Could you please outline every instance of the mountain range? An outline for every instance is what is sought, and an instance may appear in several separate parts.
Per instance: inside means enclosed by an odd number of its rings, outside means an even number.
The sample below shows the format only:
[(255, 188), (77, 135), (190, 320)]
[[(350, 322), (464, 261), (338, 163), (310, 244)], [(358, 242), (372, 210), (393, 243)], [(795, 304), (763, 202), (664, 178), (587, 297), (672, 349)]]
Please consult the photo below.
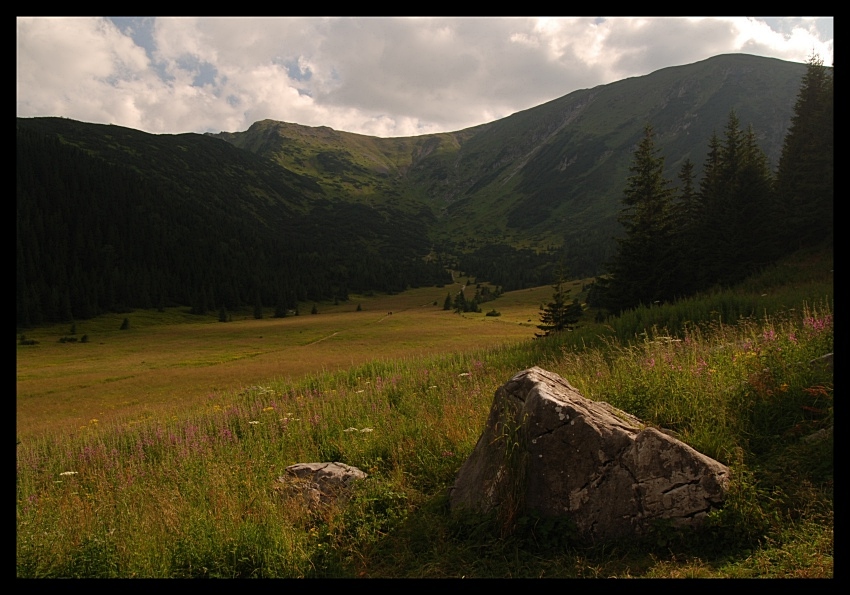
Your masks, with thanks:
[[(45, 230), (38, 207), (73, 212), (88, 238), (79, 249), (100, 252), (106, 243), (126, 262), (138, 253), (160, 253), (159, 267), (177, 258), (160, 251), (179, 247), (176, 232), (159, 228), (179, 229), (187, 251), (197, 253), (197, 266), (217, 257), (221, 274), (192, 274), (215, 302), (223, 301), (230, 267), (250, 270), (233, 274), (269, 303), (280, 292), (318, 299), (355, 290), (390, 290), (440, 279), (438, 268), (451, 265), (510, 288), (548, 283), (555, 259), (564, 262), (575, 277), (602, 273), (620, 232), (617, 218), (633, 152), (649, 123), (653, 127), (668, 179), (674, 180), (683, 160), (690, 159), (699, 178), (712, 133), (720, 134), (733, 109), (743, 126), (751, 126), (773, 169), (777, 165), (806, 64), (732, 53), (572, 93), (499, 120), (459, 131), (410, 137), (381, 138), (272, 120), (257, 121), (247, 131), (212, 134), (155, 135), (112, 125), (90, 124), (62, 118), (17, 118), (19, 258), (41, 239), (37, 250), (45, 259), (55, 243), (47, 239), (74, 233), (61, 227)], [(102, 197), (116, 192), (93, 172), (106, 168), (126, 186), (124, 210), (116, 213)], [(150, 294), (163, 294), (166, 302), (184, 303), (190, 294), (165, 279), (151, 283)], [(114, 228), (132, 212), (132, 225), (148, 232), (109, 236), (108, 211)], [(38, 295), (56, 283), (42, 274), (39, 283), (23, 280)], [(310, 269), (335, 269), (303, 276), (304, 254), (314, 255)], [(85, 182), (87, 200), (75, 193), (83, 169), (92, 180)], [(286, 268), (289, 281), (268, 278), (268, 270)], [(130, 242), (160, 241), (156, 249), (124, 246)], [(132, 280), (126, 280), (125, 302), (133, 302)], [(155, 277), (156, 258), (142, 267)], [(81, 255), (73, 265), (87, 269)]]

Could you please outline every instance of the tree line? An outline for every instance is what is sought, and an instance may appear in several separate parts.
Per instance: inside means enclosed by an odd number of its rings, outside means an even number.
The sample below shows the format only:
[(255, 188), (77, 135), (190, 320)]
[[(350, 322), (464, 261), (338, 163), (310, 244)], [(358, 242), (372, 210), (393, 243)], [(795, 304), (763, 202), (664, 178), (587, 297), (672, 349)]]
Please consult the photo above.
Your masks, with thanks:
[[(16, 209), (16, 320), (18, 328), (90, 318), (102, 313), (183, 305), (198, 314), (273, 306), (278, 313), (296, 308), (298, 301), (347, 300), (350, 292), (382, 291), (395, 292), (411, 287), (451, 282), (443, 261), (423, 259), (430, 249), (422, 217), (376, 210), (366, 206), (312, 199), (308, 213), (299, 211), (276, 194), (289, 188), (271, 178), (279, 168), (267, 167), (269, 182), (261, 194), (242, 180), (233, 181), (237, 167), (227, 161), (235, 150), (219, 140), (206, 139), (206, 143), (219, 143), (227, 151), (218, 156), (221, 172), (199, 162), (188, 162), (186, 175), (145, 168), (125, 155), (144, 148), (128, 144), (130, 151), (97, 155), (90, 147), (117, 141), (97, 136), (87, 147), (75, 146), (61, 123), (19, 121), (17, 126)], [(266, 167), (256, 156), (239, 153), (251, 168)], [(147, 149), (165, 160), (166, 144)], [(171, 160), (171, 168), (178, 172), (182, 165)], [(203, 183), (185, 182), (190, 174)]]

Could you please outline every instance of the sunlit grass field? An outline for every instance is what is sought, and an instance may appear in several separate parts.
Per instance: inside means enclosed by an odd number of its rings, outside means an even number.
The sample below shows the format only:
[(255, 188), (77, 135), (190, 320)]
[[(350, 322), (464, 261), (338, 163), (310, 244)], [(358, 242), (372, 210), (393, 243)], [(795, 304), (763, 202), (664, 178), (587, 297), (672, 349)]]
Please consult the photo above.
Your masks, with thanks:
[[(469, 351), (532, 338), (535, 332), (540, 304), (552, 295), (550, 286), (504, 294), (497, 302), (484, 302), (481, 313), (457, 313), (442, 309), (447, 293), (455, 294), (470, 281), (461, 277), (456, 284), (441, 288), (419, 288), (395, 295), (351, 296), (348, 302), (317, 304), (318, 314), (310, 314), (313, 304), (301, 304), (298, 317), (272, 318), (272, 309), (266, 309), (263, 319), (254, 319), (251, 311), (231, 313), (231, 322), (221, 324), (215, 311), (206, 316), (190, 315), (185, 308), (169, 308), (166, 312), (136, 311), (129, 314), (113, 314), (75, 323), (75, 339), (87, 335), (88, 343), (58, 341), (69, 335), (70, 323), (26, 331), (26, 337), (40, 342), (36, 345), (17, 345), (17, 431), (19, 436), (54, 429), (73, 429), (96, 419), (103, 421), (115, 415), (144, 417), (167, 412), (185, 413), (210, 396), (269, 381), (296, 379), (313, 372), (334, 371), (373, 361)], [(484, 315), (496, 305), (501, 315), (497, 317)], [(127, 330), (119, 330), (125, 316), (131, 324)], [(465, 290), (469, 298), (476, 289), (473, 284)], [(575, 283), (576, 294), (582, 284)]]
[[(832, 261), (825, 256), (780, 266), (734, 290), (718, 291), (676, 304), (643, 309), (595, 325), (591, 312), (576, 331), (534, 340), (540, 304), (551, 296), (552, 287), (512, 292), (483, 305), (480, 315), (441, 310), (450, 287), (412, 290), (395, 296), (358, 296), (336, 306), (301, 304), (299, 317), (257, 320), (237, 312), (227, 324), (174, 311), (129, 313), (130, 328), (119, 330), (125, 314), (77, 322), (76, 336), (88, 335), (88, 343), (59, 343), (68, 325), (25, 333), (39, 344), (18, 346), (17, 577), (833, 577), (833, 378), (831, 364), (819, 359), (833, 350)], [(446, 492), (481, 433), (496, 389), (519, 371), (535, 364), (561, 375), (589, 398), (603, 400), (678, 434), (684, 442), (732, 467), (733, 481), (726, 505), (701, 530), (681, 535), (662, 526), (644, 539), (599, 545), (581, 542), (566, 527), (527, 515), (508, 528), (494, 518), (456, 515), (448, 511)], [(338, 460), (368, 472), (347, 500), (315, 508), (278, 482), (288, 464)], [(502, 316), (484, 316), (494, 307)]]

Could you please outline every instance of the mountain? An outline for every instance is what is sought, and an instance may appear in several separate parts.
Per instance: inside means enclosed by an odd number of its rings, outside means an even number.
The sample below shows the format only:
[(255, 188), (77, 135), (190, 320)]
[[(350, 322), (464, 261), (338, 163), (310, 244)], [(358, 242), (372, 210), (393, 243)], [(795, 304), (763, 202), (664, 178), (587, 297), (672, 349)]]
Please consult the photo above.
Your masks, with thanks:
[(657, 144), (666, 158), (667, 176), (673, 180), (686, 157), (696, 164), (699, 178), (712, 132), (721, 133), (733, 108), (744, 126), (752, 125), (773, 169), (777, 165), (805, 65), (743, 54), (721, 55), (694, 64), (663, 69), (647, 75), (579, 91), (494, 122), (452, 133), (386, 139), (265, 120), (240, 133), (222, 133), (215, 136), (270, 159), (292, 171), (311, 177), (334, 199), (375, 204), (393, 203), (417, 210), (425, 206), (438, 218), (430, 237), (450, 251), (461, 253), (495, 245), (541, 249), (562, 245), (576, 274), (595, 274), (609, 254), (619, 229), (616, 219), (631, 156), (648, 122), (657, 132)]
[(17, 200), (18, 326), (90, 316), (102, 311), (183, 303), (198, 311), (272, 303), (284, 310), (299, 301), (346, 298), (349, 291), (395, 291), (410, 286), (443, 282), (449, 264), (509, 289), (550, 283), (554, 262), (563, 261), (573, 276), (598, 275), (612, 252), (629, 164), (646, 124), (652, 124), (671, 180), (686, 157), (696, 164), (699, 177), (712, 132), (721, 133), (732, 109), (744, 126), (751, 125), (773, 168), (777, 164), (806, 65), (746, 55), (726, 55), (576, 92), (494, 122), (455, 132), (398, 138), (381, 138), (269, 120), (254, 123), (247, 131), (212, 134), (154, 135), (117, 126), (91, 124), (60, 118), (17, 118)]

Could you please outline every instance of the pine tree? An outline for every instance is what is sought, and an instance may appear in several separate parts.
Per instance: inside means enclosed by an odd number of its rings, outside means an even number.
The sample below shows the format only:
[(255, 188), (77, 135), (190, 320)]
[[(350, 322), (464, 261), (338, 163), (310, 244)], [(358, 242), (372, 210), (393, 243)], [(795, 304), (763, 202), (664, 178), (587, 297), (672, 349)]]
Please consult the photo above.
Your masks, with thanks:
[(834, 202), (834, 95), (833, 76), (817, 55), (811, 55), (796, 101), (790, 128), (785, 138), (776, 178), (776, 190), (778, 195), (779, 209), (776, 220), (778, 230), (789, 249), (833, 239)]
[(454, 300), (453, 305), (455, 313), (461, 313), (466, 311), (467, 306), (465, 297), (463, 291), (459, 291)]
[(610, 276), (599, 284), (600, 304), (610, 311), (619, 312), (643, 304), (673, 299), (677, 291), (676, 280), (673, 274), (676, 259), (674, 254), (672, 208), (673, 190), (670, 186), (670, 181), (663, 176), (664, 160), (655, 147), (654, 134), (651, 126), (646, 125), (643, 137), (634, 155), (623, 199), (624, 207), (619, 218), (626, 233), (625, 237), (618, 239), (619, 249), (609, 267)]
[(771, 260), (773, 253), (769, 239), (769, 221), (773, 206), (772, 181), (766, 157), (758, 145), (755, 134), (751, 126), (745, 132), (741, 130), (739, 121), (733, 109), (729, 115), (722, 142), (713, 134), (709, 143), (709, 152), (700, 189), (699, 211), (693, 235), (699, 250), (691, 264), (693, 270), (699, 271), (699, 278), (694, 289), (704, 289), (716, 284), (722, 285), (737, 282)]
[(451, 310), (452, 308), (452, 301), (451, 294), (449, 293), (448, 292), (443, 305), (443, 310)]
[(700, 206), (699, 194), (695, 185), (694, 163), (686, 158), (681, 167), (678, 177), (680, 184), (676, 201), (673, 206), (673, 235), (677, 257), (675, 271), (675, 275), (678, 280), (678, 288), (683, 296), (695, 291), (698, 283), (697, 268), (693, 264), (699, 260), (699, 243), (695, 241), (700, 213)]
[(535, 334), (536, 337), (543, 337), (558, 332), (574, 329), (584, 311), (577, 298), (570, 301), (571, 290), (564, 288), (564, 274), (559, 273), (557, 282), (553, 286), (553, 293), (552, 300), (540, 309), (540, 324), (537, 328), (544, 332)]

